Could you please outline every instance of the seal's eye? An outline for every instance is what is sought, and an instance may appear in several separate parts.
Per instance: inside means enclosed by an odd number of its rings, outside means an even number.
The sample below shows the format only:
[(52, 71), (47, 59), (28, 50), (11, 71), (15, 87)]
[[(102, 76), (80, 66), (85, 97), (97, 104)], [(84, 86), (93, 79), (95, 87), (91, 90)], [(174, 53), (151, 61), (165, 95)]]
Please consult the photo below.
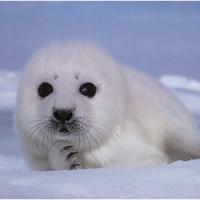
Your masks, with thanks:
[(81, 85), (79, 89), (79, 92), (85, 96), (89, 97), (90, 98), (94, 97), (96, 93), (96, 86), (94, 84), (90, 83), (85, 83)]
[(38, 91), (39, 96), (43, 98), (46, 97), (53, 92), (53, 88), (52, 85), (46, 82), (43, 83), (39, 86)]

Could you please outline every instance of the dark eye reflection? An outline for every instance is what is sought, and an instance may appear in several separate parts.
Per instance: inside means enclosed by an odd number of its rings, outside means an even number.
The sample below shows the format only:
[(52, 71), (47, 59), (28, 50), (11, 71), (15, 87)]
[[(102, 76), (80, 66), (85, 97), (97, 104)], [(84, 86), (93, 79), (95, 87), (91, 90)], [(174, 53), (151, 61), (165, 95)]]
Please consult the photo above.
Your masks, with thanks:
[(96, 87), (93, 83), (87, 82), (89, 83), (85, 83), (80, 86), (79, 91), (81, 94), (90, 98), (94, 97), (96, 93)]
[(51, 94), (53, 91), (53, 86), (50, 84), (46, 82), (45, 82), (41, 84), (38, 89), (38, 93), (40, 97), (44, 98)]

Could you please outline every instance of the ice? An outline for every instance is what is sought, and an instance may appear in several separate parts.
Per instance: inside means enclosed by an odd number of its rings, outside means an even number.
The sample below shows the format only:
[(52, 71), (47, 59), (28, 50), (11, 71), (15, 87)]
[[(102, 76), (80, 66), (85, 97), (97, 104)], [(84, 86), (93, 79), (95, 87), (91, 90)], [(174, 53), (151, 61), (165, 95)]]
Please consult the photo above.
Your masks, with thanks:
[(0, 173), (1, 198), (200, 198), (199, 186), (200, 186), (199, 160), (185, 162), (179, 161), (169, 165), (164, 164), (159, 166), (140, 168), (142, 169), (130, 168), (117, 168), (97, 169), (93, 169), (73, 171), (61, 171), (39, 172), (26, 170), (1, 170)]

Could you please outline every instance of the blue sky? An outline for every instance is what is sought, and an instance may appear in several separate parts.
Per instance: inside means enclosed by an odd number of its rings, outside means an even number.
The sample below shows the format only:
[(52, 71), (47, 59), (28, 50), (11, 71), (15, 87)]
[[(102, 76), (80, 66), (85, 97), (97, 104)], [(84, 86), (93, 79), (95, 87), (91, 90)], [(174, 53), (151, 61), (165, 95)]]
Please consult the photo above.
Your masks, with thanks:
[(0, 69), (23, 69), (29, 57), (40, 47), (54, 41), (59, 41), (64, 42), (70, 40), (81, 40), (95, 42), (112, 54), (117, 60), (125, 64), (132, 66), (153, 76), (159, 77), (163, 74), (174, 74), (183, 75), (192, 78), (200, 79), (200, 2), (0, 2)]

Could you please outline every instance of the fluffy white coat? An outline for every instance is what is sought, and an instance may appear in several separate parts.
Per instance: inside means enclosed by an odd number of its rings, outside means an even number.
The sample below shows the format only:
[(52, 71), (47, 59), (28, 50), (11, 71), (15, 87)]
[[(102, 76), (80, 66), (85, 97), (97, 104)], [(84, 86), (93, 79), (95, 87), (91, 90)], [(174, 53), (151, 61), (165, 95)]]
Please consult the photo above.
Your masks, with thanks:
[[(104, 51), (92, 44), (74, 42), (64, 44), (53, 44), (45, 48), (38, 51), (29, 62), (22, 76), (18, 92), (15, 119), (17, 134), (23, 152), (26, 160), (30, 167), (35, 170), (54, 170), (69, 169), (73, 162), (79, 162), (80, 168), (94, 168), (120, 166), (137, 166), (135, 167), (161, 164), (166, 162), (170, 163), (176, 160), (186, 160), (200, 158), (200, 140), (198, 128), (178, 98), (157, 81), (139, 72), (132, 68), (120, 64)], [(61, 133), (55, 127), (56, 120), (53, 116), (53, 110), (56, 108), (66, 110), (73, 109), (73, 119), (76, 123), (78, 127), (75, 132)], [(89, 98), (80, 93), (80, 86), (88, 82), (93, 83), (96, 87), (96, 93), (94, 97)], [(53, 88), (53, 92), (43, 99), (38, 94), (38, 86), (45, 82), (50, 83)], [(70, 152), (77, 152), (76, 157), (73, 157), (73, 161), (68, 159)], [(72, 150), (68, 151), (66, 147), (71, 146)]]

